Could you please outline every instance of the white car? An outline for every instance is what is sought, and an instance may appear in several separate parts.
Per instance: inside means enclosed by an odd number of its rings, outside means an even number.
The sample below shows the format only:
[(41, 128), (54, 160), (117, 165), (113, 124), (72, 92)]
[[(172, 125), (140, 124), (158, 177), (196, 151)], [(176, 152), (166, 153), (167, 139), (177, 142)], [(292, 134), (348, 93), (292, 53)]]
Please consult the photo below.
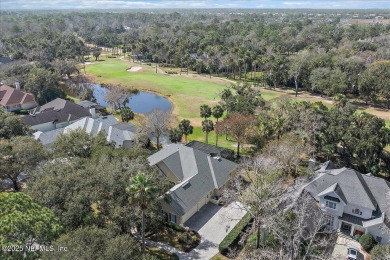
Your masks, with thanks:
[(349, 246), (347, 249), (347, 258), (345, 259), (350, 260), (357, 260), (364, 259), (363, 253), (362, 255), (357, 248), (352, 246)]

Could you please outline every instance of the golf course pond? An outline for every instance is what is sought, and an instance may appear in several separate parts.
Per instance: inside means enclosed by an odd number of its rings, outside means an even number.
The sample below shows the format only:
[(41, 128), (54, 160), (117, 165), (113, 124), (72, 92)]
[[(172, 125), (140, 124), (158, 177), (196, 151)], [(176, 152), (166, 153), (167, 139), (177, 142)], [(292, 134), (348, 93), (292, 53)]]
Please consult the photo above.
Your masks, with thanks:
[[(170, 101), (163, 97), (153, 93), (145, 92), (141, 91), (137, 94), (132, 96), (127, 104), (131, 108), (133, 112), (143, 114), (147, 114), (151, 112), (156, 109), (164, 111), (168, 111), (172, 109), (172, 105)], [(105, 101), (105, 94), (108, 90), (99, 84), (91, 84), (92, 90), (97, 103), (102, 106), (109, 107), (109, 106)]]

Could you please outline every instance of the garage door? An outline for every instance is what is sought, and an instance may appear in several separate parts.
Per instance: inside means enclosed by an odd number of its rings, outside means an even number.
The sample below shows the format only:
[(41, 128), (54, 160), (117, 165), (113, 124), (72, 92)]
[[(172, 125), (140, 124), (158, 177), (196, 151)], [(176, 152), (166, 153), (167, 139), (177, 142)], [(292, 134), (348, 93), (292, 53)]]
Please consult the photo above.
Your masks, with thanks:
[(206, 203), (207, 205), (208, 199), (207, 197), (206, 197), (202, 199), (198, 202), (197, 206), (198, 204), (197, 210), (199, 211)]

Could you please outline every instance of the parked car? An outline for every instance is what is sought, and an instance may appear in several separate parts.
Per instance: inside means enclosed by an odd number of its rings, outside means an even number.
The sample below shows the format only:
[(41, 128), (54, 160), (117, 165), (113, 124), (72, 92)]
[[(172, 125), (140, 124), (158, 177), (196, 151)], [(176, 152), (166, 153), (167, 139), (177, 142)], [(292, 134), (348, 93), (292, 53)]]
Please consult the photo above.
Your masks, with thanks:
[(347, 258), (345, 259), (350, 260), (364, 260), (364, 255), (361, 253), (360, 253), (359, 249), (355, 248), (357, 247), (349, 246), (347, 249)]

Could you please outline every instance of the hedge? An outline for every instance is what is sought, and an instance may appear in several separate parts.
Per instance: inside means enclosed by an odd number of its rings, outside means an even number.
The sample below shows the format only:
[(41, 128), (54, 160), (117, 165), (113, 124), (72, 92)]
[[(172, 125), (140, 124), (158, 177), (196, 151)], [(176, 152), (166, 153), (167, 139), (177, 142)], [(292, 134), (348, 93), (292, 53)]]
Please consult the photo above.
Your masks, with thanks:
[(219, 250), (221, 254), (225, 254), (224, 255), (228, 253), (228, 249), (238, 241), (240, 237), (241, 232), (248, 226), (252, 219), (251, 215), (247, 212), (244, 216), (222, 241), (219, 246)]
[(375, 239), (374, 238), (370, 233), (365, 233), (367, 234), (363, 234), (360, 238), (359, 241), (363, 248), (367, 251), (369, 251), (376, 243)]

